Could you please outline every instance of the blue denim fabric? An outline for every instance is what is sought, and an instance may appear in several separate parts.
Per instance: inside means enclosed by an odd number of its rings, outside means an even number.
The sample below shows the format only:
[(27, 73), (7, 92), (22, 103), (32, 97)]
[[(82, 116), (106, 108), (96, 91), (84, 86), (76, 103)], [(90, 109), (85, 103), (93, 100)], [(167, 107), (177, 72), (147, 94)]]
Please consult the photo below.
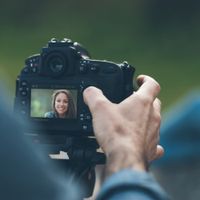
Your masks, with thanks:
[(104, 184), (98, 197), (97, 200), (165, 200), (170, 198), (166, 195), (166, 194), (151, 175), (149, 173), (143, 172), (135, 171), (131, 169), (125, 169), (115, 174), (108, 178)]
[(160, 141), (161, 145), (165, 148), (165, 153), (164, 157), (157, 161), (156, 164), (158, 166), (164, 166), (189, 162), (196, 159), (200, 159), (199, 154), (200, 156), (200, 91), (191, 93), (185, 98), (183, 102), (179, 102), (179, 104), (173, 107), (166, 115), (161, 127), (161, 134)]
[[(0, 169), (0, 199), (3, 200), (64, 200), (66, 199), (75, 200), (79, 199), (79, 195), (81, 194), (80, 188), (73, 185), (68, 181), (68, 177), (64, 177), (62, 173), (59, 173), (59, 168), (50, 160), (38, 146), (32, 144), (23, 134), (24, 130), (22, 128), (27, 122), (16, 116), (1, 98), (0, 101)], [(79, 191), (77, 194), (77, 190)]]

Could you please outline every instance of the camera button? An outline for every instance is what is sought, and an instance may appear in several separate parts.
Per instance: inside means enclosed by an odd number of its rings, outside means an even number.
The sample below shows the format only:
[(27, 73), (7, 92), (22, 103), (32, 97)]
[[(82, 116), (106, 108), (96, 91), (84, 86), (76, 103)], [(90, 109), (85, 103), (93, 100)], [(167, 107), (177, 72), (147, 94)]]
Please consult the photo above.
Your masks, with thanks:
[(23, 69), (23, 73), (28, 73), (29, 72), (29, 68), (27, 66)]
[(80, 113), (80, 118), (83, 118), (84, 116), (84, 114), (82, 113)]
[(85, 132), (86, 131), (89, 129), (88, 125), (84, 124), (83, 126), (82, 124), (82, 128)]
[(96, 73), (98, 73), (99, 69), (99, 67), (94, 65), (90, 67), (90, 71)]
[(25, 106), (26, 104), (27, 106), (27, 101), (25, 100), (21, 100), (21, 105)]
[(88, 67), (84, 65), (81, 65), (79, 69), (79, 72), (82, 74), (86, 74), (88, 70)]
[(84, 121), (84, 114), (82, 112), (80, 115), (80, 121)]
[(26, 92), (28, 91), (22, 90), (21, 93), (22, 96), (27, 96), (28, 93)]
[(37, 68), (36, 67), (32, 67), (31, 70), (34, 74), (35, 73), (37, 72)]
[(83, 124), (82, 126), (82, 130), (86, 132), (91, 132), (92, 130), (93, 129), (91, 124)]
[(91, 121), (92, 118), (90, 114), (86, 114), (85, 117), (85, 118), (87, 121)]
[(23, 87), (26, 87), (28, 85), (26, 81), (22, 81), (20, 85)]
[(27, 90), (21, 90), (20, 93), (22, 96), (27, 96), (28, 93)]

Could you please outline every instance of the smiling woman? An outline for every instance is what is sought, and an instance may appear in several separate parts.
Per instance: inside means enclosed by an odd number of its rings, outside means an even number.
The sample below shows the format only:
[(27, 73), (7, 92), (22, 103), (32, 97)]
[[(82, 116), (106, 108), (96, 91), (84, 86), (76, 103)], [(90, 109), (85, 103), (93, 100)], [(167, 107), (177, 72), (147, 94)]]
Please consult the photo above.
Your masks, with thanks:
[(60, 118), (65, 118), (65, 114), (68, 110), (69, 101), (67, 95), (64, 93), (59, 93), (56, 98), (55, 101), (55, 109), (58, 114)]
[(45, 117), (48, 118), (75, 118), (76, 116), (76, 109), (75, 105), (71, 92), (68, 90), (55, 90), (52, 96), (52, 111), (45, 113)]

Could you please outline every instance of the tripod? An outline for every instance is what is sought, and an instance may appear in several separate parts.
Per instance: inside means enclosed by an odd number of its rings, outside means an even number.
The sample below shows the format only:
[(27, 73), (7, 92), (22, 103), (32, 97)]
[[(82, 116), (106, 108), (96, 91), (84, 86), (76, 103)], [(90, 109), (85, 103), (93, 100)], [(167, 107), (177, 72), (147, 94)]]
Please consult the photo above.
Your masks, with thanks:
[(70, 178), (71, 182), (83, 186), (85, 193), (81, 197), (81, 199), (86, 198), (92, 196), (95, 184), (96, 177), (95, 174), (95, 166), (99, 164), (105, 164), (105, 155), (102, 153), (96, 151), (99, 147), (94, 137), (72, 137), (60, 136), (42, 137), (37, 135), (36, 137), (33, 137), (34, 142), (41, 144), (41, 147), (45, 149), (46, 152), (50, 155), (57, 154), (61, 151), (65, 152), (67, 156), (67, 159), (61, 159), (57, 157), (51, 157), (54, 163), (58, 166), (60, 171), (63, 175), (67, 175)]

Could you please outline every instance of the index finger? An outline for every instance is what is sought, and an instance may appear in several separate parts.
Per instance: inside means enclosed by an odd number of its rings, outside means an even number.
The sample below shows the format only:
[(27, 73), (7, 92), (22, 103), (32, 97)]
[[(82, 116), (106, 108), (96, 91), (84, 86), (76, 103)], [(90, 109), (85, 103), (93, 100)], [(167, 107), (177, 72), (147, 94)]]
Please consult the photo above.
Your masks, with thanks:
[(158, 82), (149, 76), (143, 75), (139, 75), (141, 76), (138, 76), (137, 80), (138, 84), (140, 87), (136, 93), (151, 98), (153, 100), (155, 100), (158, 95), (160, 91), (160, 86)]

